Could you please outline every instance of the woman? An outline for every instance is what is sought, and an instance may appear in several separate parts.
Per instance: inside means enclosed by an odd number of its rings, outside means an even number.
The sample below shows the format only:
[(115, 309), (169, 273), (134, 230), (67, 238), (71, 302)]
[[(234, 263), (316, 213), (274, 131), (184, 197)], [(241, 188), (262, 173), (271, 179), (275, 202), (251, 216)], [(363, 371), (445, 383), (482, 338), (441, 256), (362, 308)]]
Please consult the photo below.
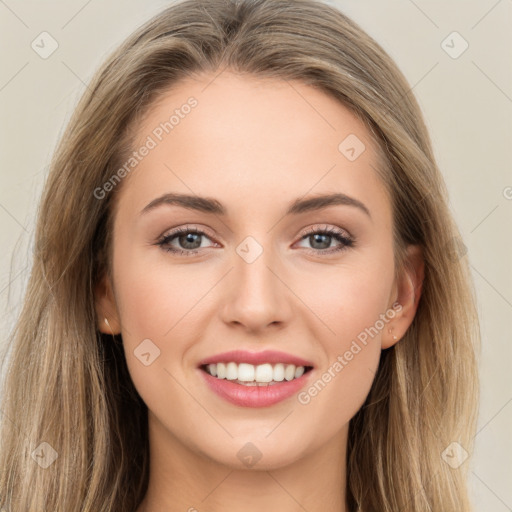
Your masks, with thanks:
[(459, 249), (460, 235), (447, 206), (447, 194), (419, 108), (404, 77), (381, 47), (339, 11), (315, 0), (187, 1), (169, 7), (134, 33), (102, 66), (76, 109), (53, 160), (38, 219), (35, 257), (23, 310), (17, 324), (4, 392), (1, 456), (0, 505), (8, 510), (97, 511), (253, 510), (420, 511), (470, 510), (465, 474), (476, 422), (478, 324), (467, 261)]

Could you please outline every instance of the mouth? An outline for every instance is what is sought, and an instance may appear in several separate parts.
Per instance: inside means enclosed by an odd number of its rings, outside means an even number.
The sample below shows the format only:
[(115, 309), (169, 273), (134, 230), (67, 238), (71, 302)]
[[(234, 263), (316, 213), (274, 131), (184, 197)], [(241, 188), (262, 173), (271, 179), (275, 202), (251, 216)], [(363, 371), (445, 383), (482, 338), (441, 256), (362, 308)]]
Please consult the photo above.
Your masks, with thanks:
[(216, 395), (224, 400), (240, 407), (267, 407), (290, 398), (301, 390), (312, 378), (314, 367), (313, 363), (300, 357), (280, 351), (270, 350), (255, 352), (244, 350), (234, 350), (212, 356), (199, 362), (198, 367), (199, 373), (207, 387)]
[(200, 369), (212, 377), (218, 380), (228, 380), (235, 384), (252, 387), (256, 386), (263, 387), (277, 385), (284, 382), (290, 382), (300, 378), (305, 374), (311, 371), (314, 367), (307, 365), (299, 365), (280, 363), (273, 364), (269, 363), (265, 363), (257, 365), (246, 363), (237, 363), (233, 361), (228, 361), (201, 365)]
[(253, 408), (268, 407), (291, 398), (310, 382), (314, 373), (314, 366), (306, 360), (292, 355), (274, 351), (269, 351), (254, 353), (243, 351), (232, 351), (201, 361), (198, 370), (207, 388), (220, 398), (238, 407)]

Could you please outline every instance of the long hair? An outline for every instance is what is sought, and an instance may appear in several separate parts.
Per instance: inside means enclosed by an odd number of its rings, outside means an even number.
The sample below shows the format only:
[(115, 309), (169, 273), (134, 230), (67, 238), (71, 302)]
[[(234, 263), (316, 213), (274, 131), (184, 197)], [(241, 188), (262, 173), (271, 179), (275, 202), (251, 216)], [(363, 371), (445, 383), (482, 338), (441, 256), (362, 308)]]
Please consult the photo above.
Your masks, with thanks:
[(381, 353), (379, 368), (364, 405), (350, 422), (347, 458), (347, 501), (350, 512), (471, 511), (467, 487), (467, 462), (456, 468), (446, 462), (445, 449), (455, 442), (471, 454), (478, 409), (477, 358), (480, 340), (475, 294), (461, 237), (449, 208), (447, 191), (435, 158), (421, 112), (407, 81), (387, 53), (355, 23), (337, 9), (317, 0), (188, 0), (172, 4), (133, 33), (100, 67), (79, 102), (52, 159), (37, 217), (34, 257), (22, 310), (11, 336), (9, 363), (4, 382), (0, 439), (0, 506), (10, 511), (132, 511), (140, 504), (147, 488), (149, 474), (147, 408), (130, 380), (120, 336), (107, 336), (98, 331), (93, 288), (102, 275), (111, 273), (112, 220), (118, 187), (100, 201), (93, 192), (108, 181), (131, 149), (139, 119), (158, 98), (185, 77), (228, 69), (248, 76), (295, 80), (317, 88), (341, 102), (366, 123), (384, 158), (377, 170), (391, 196), (396, 272), (403, 267), (406, 244), (422, 246), (425, 268), (421, 300), (410, 328), (397, 344)]

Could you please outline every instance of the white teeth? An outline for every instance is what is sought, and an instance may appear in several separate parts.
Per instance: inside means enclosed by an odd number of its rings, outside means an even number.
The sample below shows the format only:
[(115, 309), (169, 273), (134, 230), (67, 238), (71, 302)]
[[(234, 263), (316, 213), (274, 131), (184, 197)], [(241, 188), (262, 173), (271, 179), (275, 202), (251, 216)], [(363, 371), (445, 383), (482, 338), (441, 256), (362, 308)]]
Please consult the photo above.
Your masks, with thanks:
[(280, 363), (279, 363), (274, 366), (273, 375), (273, 380), (276, 381), (280, 382), (284, 380), (285, 372), (284, 364)]
[(286, 365), (282, 363), (278, 363), (274, 365), (267, 363), (255, 366), (247, 363), (242, 363), (229, 362), (225, 363), (210, 364), (206, 365), (206, 371), (211, 375), (220, 379), (226, 379), (247, 385), (270, 384), (285, 380), (290, 381), (303, 375), (305, 371), (305, 366), (296, 366), (292, 364)]
[(287, 381), (291, 381), (294, 378), (295, 374), (296, 367), (293, 365), (288, 365), (285, 370), (285, 378)]
[(263, 364), (256, 367), (255, 376), (254, 380), (257, 382), (271, 382), (273, 379), (273, 369), (271, 365), (269, 364)]
[(226, 365), (223, 363), (217, 363), (216, 368), (217, 378), (222, 379), (224, 379), (226, 376)]
[(254, 381), (255, 371), (255, 367), (250, 364), (242, 363), (238, 365), (238, 380), (245, 382), (250, 382)]
[(229, 380), (236, 380), (237, 378), (238, 373), (237, 364), (233, 362), (229, 362), (227, 365), (226, 370), (226, 379)]

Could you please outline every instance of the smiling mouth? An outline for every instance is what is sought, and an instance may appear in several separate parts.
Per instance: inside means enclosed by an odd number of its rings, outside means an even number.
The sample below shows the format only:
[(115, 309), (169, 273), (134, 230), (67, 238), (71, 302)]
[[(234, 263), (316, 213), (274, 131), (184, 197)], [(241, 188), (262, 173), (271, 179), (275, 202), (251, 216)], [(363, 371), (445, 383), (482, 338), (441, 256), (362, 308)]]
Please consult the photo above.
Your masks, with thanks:
[(291, 364), (278, 363), (274, 364), (267, 363), (256, 365), (245, 363), (226, 362), (224, 363), (216, 363), (199, 366), (200, 368), (211, 376), (219, 380), (228, 380), (234, 383), (246, 386), (270, 386), (279, 384), (279, 383), (292, 381), (299, 378), (304, 374), (312, 370), (313, 366), (298, 366)]

